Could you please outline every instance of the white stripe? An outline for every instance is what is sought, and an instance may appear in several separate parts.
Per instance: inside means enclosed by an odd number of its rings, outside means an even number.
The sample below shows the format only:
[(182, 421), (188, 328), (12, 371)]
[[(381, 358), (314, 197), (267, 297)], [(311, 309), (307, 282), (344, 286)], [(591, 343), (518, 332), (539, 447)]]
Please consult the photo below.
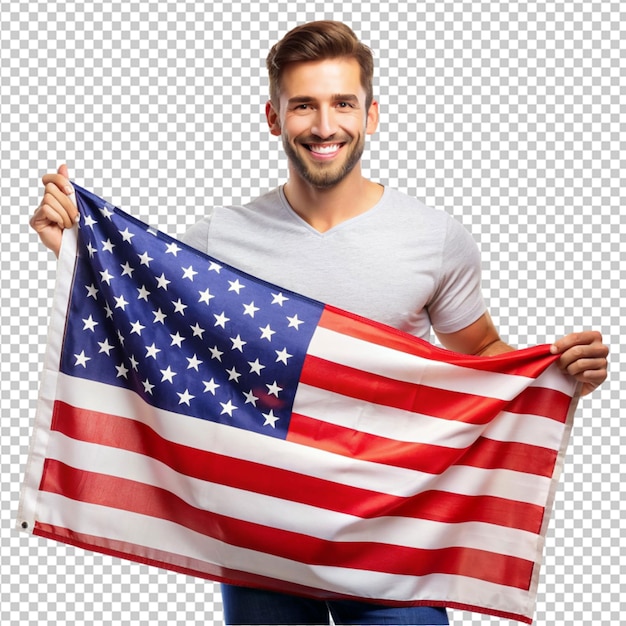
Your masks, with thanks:
[(459, 420), (448, 420), (382, 405), (377, 405), (312, 386), (299, 384), (293, 407), (293, 412), (321, 421), (378, 436), (405, 442), (429, 444), (461, 449), (469, 447), (481, 435), (500, 441), (508, 441), (559, 449), (564, 424), (541, 416), (513, 414), (501, 411), (491, 423), (484, 425), (467, 424)]
[(476, 522), (451, 524), (397, 517), (384, 517), (373, 519), (364, 519), (351, 515), (197, 479), (179, 473), (162, 463), (144, 455), (72, 439), (59, 433), (53, 433), (48, 457), (81, 470), (103, 474), (165, 489), (194, 507), (238, 519), (331, 541), (358, 541), (384, 543), (414, 548), (435, 549), (461, 545), (465, 547), (489, 551), (496, 549), (499, 553), (534, 561), (537, 553), (538, 537), (533, 533)]
[[(366, 590), (369, 597), (393, 601), (417, 599), (434, 599), (462, 603), (525, 615), (529, 608), (529, 595), (526, 591), (461, 576), (433, 575), (422, 577), (398, 575), (328, 566), (311, 566), (279, 557), (232, 546), (185, 529), (171, 522), (124, 511), (115, 511), (115, 515), (108, 515), (106, 507), (81, 503), (48, 493), (41, 493), (41, 510), (45, 512), (40, 522), (70, 528), (77, 532), (129, 543), (139, 547), (137, 554), (151, 559), (150, 549), (159, 550), (181, 555), (181, 559), (171, 558), (174, 565), (184, 564), (186, 558), (287, 581), (302, 585), (359, 597)], [(221, 556), (218, 564), (211, 556), (216, 554)]]
[(535, 379), (530, 385), (532, 387), (542, 387), (559, 391), (571, 397), (575, 395), (577, 384), (576, 379), (560, 370), (555, 362)]
[(476, 370), (443, 362), (434, 361), (375, 344), (324, 328), (318, 326), (314, 333), (307, 352), (314, 356), (371, 373), (406, 382), (439, 388), (445, 390), (506, 400), (512, 399), (533, 382), (532, 378), (522, 376)]
[(436, 489), (468, 495), (488, 495), (510, 499), (512, 484), (516, 485), (514, 496), (517, 501), (542, 505), (544, 494), (550, 489), (550, 479), (509, 471), (466, 467), (449, 469), (441, 477), (388, 465), (383, 468), (378, 464), (345, 457), (322, 450), (308, 447), (305, 454), (301, 445), (228, 426), (157, 409), (147, 404), (135, 393), (121, 388), (81, 379), (79, 384), (70, 376), (59, 374), (58, 399), (75, 406), (94, 411), (103, 411), (102, 398), (106, 398), (106, 408), (109, 413), (145, 423), (163, 437), (173, 442), (198, 448), (200, 442), (208, 442), (204, 449), (214, 450), (231, 457), (261, 463), (331, 481), (339, 480), (346, 485), (404, 497), (423, 491)]

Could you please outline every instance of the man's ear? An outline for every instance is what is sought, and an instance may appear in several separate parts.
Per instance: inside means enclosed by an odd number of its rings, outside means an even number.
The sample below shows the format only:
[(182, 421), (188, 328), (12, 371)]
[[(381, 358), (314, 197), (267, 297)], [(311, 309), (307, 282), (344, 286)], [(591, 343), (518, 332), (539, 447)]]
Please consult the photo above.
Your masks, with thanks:
[(271, 100), (268, 100), (265, 108), (266, 118), (272, 135), (279, 136), (282, 134), (281, 131), (280, 120), (278, 112), (275, 108)]
[(379, 103), (375, 100), (373, 100), (369, 108), (367, 116), (366, 130), (366, 134), (370, 135), (375, 133), (377, 129), (379, 121)]

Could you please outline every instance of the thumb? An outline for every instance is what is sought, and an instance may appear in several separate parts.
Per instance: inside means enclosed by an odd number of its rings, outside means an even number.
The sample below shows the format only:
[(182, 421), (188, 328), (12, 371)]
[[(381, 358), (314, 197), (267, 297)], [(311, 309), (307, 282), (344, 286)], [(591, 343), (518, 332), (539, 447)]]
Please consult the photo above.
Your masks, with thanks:
[(69, 180), (69, 172), (68, 168), (66, 164), (62, 164), (58, 169), (58, 174), (59, 174), (63, 176)]

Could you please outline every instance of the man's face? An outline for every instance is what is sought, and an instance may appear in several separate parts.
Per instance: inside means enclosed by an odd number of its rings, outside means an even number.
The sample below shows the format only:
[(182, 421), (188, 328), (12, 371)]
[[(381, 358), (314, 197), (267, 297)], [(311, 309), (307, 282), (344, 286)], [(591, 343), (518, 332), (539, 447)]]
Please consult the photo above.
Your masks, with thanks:
[(378, 110), (375, 102), (366, 110), (366, 93), (360, 82), (360, 68), (356, 59), (338, 58), (313, 62), (293, 63), (286, 67), (282, 75), (278, 112), (269, 102), (267, 109), (268, 120), (273, 134), (280, 135), (291, 166), (291, 171), (316, 188), (325, 189), (335, 186), (351, 173), (360, 161), (365, 143), (365, 135), (375, 132), (378, 119)]

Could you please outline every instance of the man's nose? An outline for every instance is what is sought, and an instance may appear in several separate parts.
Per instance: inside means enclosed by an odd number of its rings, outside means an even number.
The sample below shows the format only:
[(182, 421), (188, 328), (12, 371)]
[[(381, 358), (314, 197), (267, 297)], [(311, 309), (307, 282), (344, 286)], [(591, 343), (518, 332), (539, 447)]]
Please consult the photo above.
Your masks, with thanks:
[(330, 107), (319, 107), (316, 112), (314, 123), (311, 129), (311, 133), (322, 139), (327, 139), (337, 132), (337, 125), (334, 112)]

